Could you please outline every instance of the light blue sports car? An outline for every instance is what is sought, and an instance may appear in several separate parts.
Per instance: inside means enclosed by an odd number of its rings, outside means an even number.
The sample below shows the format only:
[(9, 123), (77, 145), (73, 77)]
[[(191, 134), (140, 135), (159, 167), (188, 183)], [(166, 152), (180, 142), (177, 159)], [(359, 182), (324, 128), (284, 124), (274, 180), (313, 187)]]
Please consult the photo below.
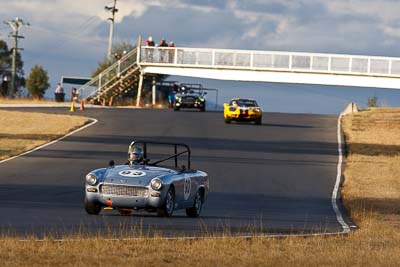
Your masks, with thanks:
[[(158, 216), (170, 217), (176, 209), (185, 209), (188, 217), (198, 217), (201, 212), (209, 190), (209, 180), (206, 172), (191, 169), (191, 152), (189, 146), (182, 144), (141, 141), (135, 141), (130, 144), (128, 152), (128, 163), (124, 165), (114, 165), (113, 161), (109, 162), (109, 167), (93, 170), (86, 175), (86, 179), (84, 206), (87, 213), (97, 215), (103, 210), (117, 210), (123, 215), (130, 215), (133, 210), (145, 210), (151, 212), (157, 212)], [(162, 154), (155, 154), (156, 160), (152, 162), (148, 157), (150, 149), (155, 148), (159, 151), (173, 150), (168, 155)], [(180, 157), (187, 157), (186, 164), (178, 167), (178, 161)], [(161, 166), (161, 163), (166, 164), (170, 163), (171, 167)]]

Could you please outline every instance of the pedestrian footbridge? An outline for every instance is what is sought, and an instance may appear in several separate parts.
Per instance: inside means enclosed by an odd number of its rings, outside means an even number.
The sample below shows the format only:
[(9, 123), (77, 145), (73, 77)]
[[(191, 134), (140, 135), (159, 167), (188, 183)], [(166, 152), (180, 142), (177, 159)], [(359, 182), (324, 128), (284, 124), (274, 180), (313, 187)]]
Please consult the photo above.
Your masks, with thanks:
[(136, 105), (140, 106), (140, 102), (144, 77), (155, 74), (172, 75), (226, 80), (309, 84), (346, 86), (371, 87), (381, 88), (400, 89), (400, 58), (353, 55), (312, 53), (243, 50), (173, 47), (155, 47), (141, 46), (140, 41), (138, 46), (78, 90), (82, 98), (92, 103), (106, 101), (111, 98), (121, 96), (134, 89), (136, 96)]

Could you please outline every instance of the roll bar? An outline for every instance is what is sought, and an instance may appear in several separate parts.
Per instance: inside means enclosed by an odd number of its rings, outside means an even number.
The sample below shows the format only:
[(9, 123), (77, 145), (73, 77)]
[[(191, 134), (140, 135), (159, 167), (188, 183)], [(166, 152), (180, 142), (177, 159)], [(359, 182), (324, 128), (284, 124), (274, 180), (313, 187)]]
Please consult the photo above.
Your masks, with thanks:
[[(183, 143), (178, 143), (162, 142), (152, 141), (134, 140), (136, 141), (132, 141), (129, 147), (130, 148), (134, 147), (136, 145), (142, 145), (143, 149), (144, 164), (149, 165), (154, 165), (154, 166), (160, 163), (174, 158), (175, 160), (175, 168), (178, 168), (178, 157), (184, 154), (187, 154), (187, 167), (189, 171), (191, 168), (191, 151), (188, 145), (187, 145)], [(148, 158), (147, 160), (147, 153), (148, 145), (151, 145), (149, 144), (164, 146), (170, 146), (174, 149), (174, 153), (172, 155), (154, 162), (150, 163)], [(180, 147), (184, 149), (178, 153), (178, 149)]]

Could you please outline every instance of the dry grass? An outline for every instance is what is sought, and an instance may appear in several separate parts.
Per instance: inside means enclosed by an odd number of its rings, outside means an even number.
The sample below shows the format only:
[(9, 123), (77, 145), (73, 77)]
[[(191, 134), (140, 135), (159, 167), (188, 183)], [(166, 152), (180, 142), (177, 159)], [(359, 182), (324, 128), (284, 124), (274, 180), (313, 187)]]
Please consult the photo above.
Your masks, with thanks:
[(14, 238), (6, 238), (0, 241), (0, 261), (2, 266), (113, 266), (178, 266), (339, 266), (398, 266), (400, 262), (400, 216), (399, 212), (400, 202), (399, 192), (400, 170), (398, 145), (400, 133), (400, 110), (391, 109), (364, 111), (344, 118), (344, 126), (347, 138), (349, 155), (346, 164), (345, 181), (343, 191), (345, 204), (350, 210), (360, 229), (346, 236), (335, 236), (304, 238), (297, 237), (281, 238), (224, 239), (174, 240), (148, 239), (144, 238), (128, 241), (109, 241), (99, 238), (88, 239), (79, 241), (57, 242), (50, 240), (39, 242), (32, 240), (20, 243)]
[(345, 182), (342, 191), (347, 204), (355, 221), (363, 227), (364, 222), (362, 214), (366, 211), (372, 213), (373, 217), (382, 221), (382, 223), (389, 221), (388, 227), (394, 227), (400, 231), (400, 120), (400, 109), (371, 109), (344, 118), (344, 127), (348, 144), (347, 151), (348, 154), (345, 175)]
[(41, 113), (8, 111), (0, 110), (0, 160), (16, 155), (41, 145), (58, 138), (88, 122), (87, 118), (75, 116), (47, 114)]

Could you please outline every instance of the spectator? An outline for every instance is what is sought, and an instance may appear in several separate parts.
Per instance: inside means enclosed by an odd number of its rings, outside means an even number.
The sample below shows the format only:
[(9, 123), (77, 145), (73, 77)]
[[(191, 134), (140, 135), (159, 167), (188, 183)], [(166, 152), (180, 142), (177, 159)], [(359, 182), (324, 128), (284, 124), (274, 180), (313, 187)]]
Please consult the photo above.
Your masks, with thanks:
[(121, 59), (121, 55), (118, 53), (114, 53), (114, 57), (116, 61), (120, 60)]
[[(150, 64), (153, 60), (153, 49), (151, 49), (147, 48), (146, 50), (147, 62), (150, 62)], [(155, 46), (155, 44), (152, 38), (152, 36), (149, 36), (147, 40), (146, 41), (146, 46)]]
[(159, 49), (160, 57), (160, 63), (164, 63), (164, 61), (165, 55), (167, 51), (165, 51), (164, 47), (168, 47), (168, 45), (164, 38), (163, 38), (160, 40), (159, 47), (161, 47), (161, 49)]
[(175, 47), (174, 42), (170, 41), (168, 46), (170, 49), (168, 51), (168, 61), (169, 63), (173, 63), (174, 61), (175, 49), (172, 49)]
[(169, 91), (168, 96), (169, 108), (173, 108), (174, 104), (175, 95), (175, 91), (173, 89)]
[(64, 97), (65, 95), (64, 90), (60, 83), (58, 83), (55, 90), (55, 101), (58, 102), (64, 102)]
[(163, 38), (162, 38), (159, 45), (161, 47), (168, 47), (168, 45), (165, 39)]
[(63, 87), (62, 87), (60, 83), (58, 83), (55, 90), (55, 93), (64, 93)]
[(75, 102), (73, 101), (77, 102), (78, 98), (78, 92), (76, 88), (74, 86), (71, 90), (71, 102)]
[(0, 95), (4, 95), (2, 96), (6, 97), (8, 93), (8, 76), (5, 74), (3, 74), (2, 84), (1, 89)]
[(149, 36), (147, 40), (146, 41), (146, 45), (149, 46), (155, 46), (155, 44), (152, 38), (152, 36)]

